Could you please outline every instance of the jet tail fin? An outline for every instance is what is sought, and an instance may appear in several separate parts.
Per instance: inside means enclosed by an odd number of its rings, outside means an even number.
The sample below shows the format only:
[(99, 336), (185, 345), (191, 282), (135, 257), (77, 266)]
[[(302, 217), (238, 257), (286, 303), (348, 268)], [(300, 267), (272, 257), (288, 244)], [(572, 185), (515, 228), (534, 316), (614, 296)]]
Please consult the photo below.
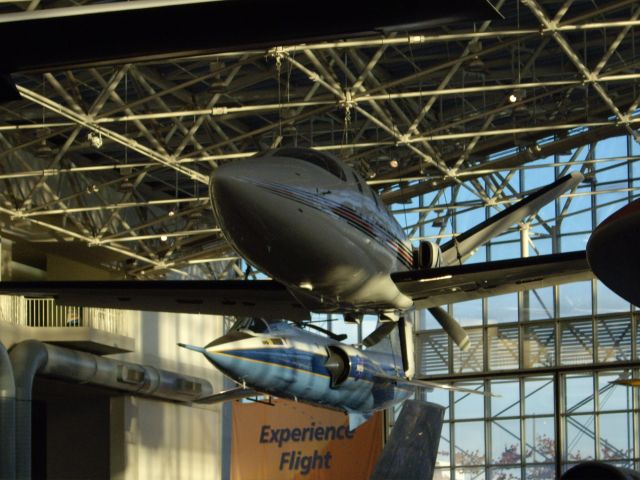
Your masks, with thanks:
[(531, 195), (516, 203), (446, 243), (441, 247), (442, 253), (442, 258), (444, 265), (450, 265), (461, 264), (475, 249), (489, 241), (494, 237), (503, 233), (512, 225), (533, 214), (545, 205), (559, 196), (566, 191), (575, 188), (584, 178), (580, 172), (574, 172), (559, 179), (555, 182), (537, 191)]

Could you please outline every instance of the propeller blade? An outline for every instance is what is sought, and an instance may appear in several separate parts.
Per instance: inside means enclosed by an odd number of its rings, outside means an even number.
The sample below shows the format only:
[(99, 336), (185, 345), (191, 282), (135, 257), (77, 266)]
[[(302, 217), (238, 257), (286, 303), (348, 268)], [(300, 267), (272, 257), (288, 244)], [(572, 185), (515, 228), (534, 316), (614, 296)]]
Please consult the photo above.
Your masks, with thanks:
[(468, 335), (458, 322), (441, 307), (433, 307), (428, 309), (445, 331), (452, 339), (461, 350), (466, 351), (469, 346), (469, 339)]
[(391, 333), (391, 332), (396, 326), (396, 322), (381, 322), (379, 326), (360, 343), (366, 347), (370, 347), (378, 343)]

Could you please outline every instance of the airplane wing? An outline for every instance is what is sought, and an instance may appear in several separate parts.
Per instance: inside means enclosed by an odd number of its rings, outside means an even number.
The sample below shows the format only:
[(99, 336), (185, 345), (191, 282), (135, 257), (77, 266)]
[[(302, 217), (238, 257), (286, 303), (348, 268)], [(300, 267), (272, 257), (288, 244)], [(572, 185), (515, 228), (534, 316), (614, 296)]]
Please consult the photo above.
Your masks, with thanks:
[(412, 298), (417, 308), (430, 308), (442, 305), (525, 290), (541, 288), (557, 284), (592, 279), (593, 275), (586, 259), (586, 252), (580, 251), (490, 262), (452, 266), (423, 270), (392, 273), (392, 278), (402, 293)]
[(423, 388), (431, 389), (435, 388), (449, 390), (462, 393), (474, 394), (497, 397), (497, 395), (482, 390), (478, 390), (454, 386), (448, 384), (416, 379), (408, 379), (380, 373), (377, 373), (373, 375), (380, 380), (387, 381), (397, 384), (407, 384)]
[(270, 318), (286, 318), (292, 320), (304, 320), (310, 318), (310, 313), (289, 292), (282, 284), (269, 280), (244, 281), (240, 280), (211, 281), (207, 280), (183, 281), (124, 281), (68, 281), (0, 282), (0, 294), (19, 295), (34, 297), (54, 297), (59, 305), (81, 306), (184, 313), (195, 313)]
[(236, 387), (212, 395), (200, 398), (191, 403), (210, 404), (218, 403), (258, 396), (262, 394), (250, 388)]

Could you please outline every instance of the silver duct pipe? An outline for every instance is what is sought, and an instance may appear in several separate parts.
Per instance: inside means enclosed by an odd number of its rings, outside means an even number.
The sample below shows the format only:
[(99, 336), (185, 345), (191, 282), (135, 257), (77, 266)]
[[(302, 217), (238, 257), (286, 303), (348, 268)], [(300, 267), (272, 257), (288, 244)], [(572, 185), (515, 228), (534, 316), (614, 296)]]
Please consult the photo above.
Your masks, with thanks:
[(13, 367), (16, 385), (16, 421), (15, 425), (16, 465), (16, 475), (18, 479), (31, 479), (31, 438), (32, 430), (31, 426), (32, 392), (33, 383), (35, 375), (47, 362), (47, 355), (46, 350), (40, 348), (40, 342), (30, 340), (12, 347), (9, 354)]
[(99, 356), (42, 343), (34, 340), (29, 340), (13, 346), (9, 354), (15, 375), (17, 416), (16, 427), (16, 474), (19, 479), (29, 479), (31, 475), (31, 412), (33, 380), (36, 374), (52, 377), (74, 382), (86, 383), (136, 395), (178, 402), (189, 402), (213, 394), (212, 384), (207, 380), (133, 363)]
[(0, 480), (14, 480), (16, 475), (15, 440), (15, 384), (13, 370), (8, 353), (4, 346), (0, 341), (0, 446)]

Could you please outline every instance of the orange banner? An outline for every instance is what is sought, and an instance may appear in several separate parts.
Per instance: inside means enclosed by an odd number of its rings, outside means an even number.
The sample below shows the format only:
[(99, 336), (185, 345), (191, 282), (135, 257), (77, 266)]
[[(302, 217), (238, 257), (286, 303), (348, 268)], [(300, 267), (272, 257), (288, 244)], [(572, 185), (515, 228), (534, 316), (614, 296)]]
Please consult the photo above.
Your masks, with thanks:
[(344, 478), (356, 480), (369, 479), (382, 448), (382, 412), (377, 413), (368, 421), (353, 432), (349, 432), (347, 416), (343, 413), (285, 400), (273, 399), (274, 406), (257, 403), (247, 403), (233, 402), (232, 415), (233, 420), (231, 462), (231, 476), (232, 480), (293, 479), (318, 480)]

